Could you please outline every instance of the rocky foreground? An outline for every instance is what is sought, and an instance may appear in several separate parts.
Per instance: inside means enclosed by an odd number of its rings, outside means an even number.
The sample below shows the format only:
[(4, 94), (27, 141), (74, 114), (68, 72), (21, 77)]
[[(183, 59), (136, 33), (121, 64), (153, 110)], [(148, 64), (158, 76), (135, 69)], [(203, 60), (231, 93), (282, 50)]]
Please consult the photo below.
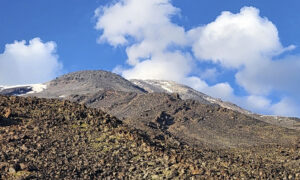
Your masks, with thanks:
[(103, 179), (107, 178), (116, 179), (220, 179), (300, 179), (300, 140), (295, 144), (287, 145), (272, 143), (244, 148), (235, 148), (215, 149), (203, 147), (191, 147), (174, 138), (172, 134), (164, 133), (159, 136), (151, 137), (141, 131), (124, 124), (119, 120), (99, 110), (88, 108), (83, 105), (61, 100), (0, 96), (0, 179)]

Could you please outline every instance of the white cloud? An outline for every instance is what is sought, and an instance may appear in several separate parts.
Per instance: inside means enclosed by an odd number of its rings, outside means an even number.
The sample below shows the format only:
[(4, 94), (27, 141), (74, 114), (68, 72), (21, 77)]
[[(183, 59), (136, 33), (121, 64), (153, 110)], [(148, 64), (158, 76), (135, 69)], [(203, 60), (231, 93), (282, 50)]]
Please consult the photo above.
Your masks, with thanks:
[(273, 90), (294, 91), (298, 92), (300, 87), (296, 82), (300, 77), (298, 73), (300, 66), (299, 58), (287, 59), (274, 61), (272, 58), (277, 55), (285, 51), (295, 49), (294, 45), (284, 48), (280, 43), (276, 26), (266, 18), (260, 17), (258, 9), (251, 7), (245, 7), (237, 14), (233, 14), (229, 12), (224, 12), (213, 22), (207, 25), (190, 30), (189, 33), (190, 38), (197, 39), (193, 44), (193, 51), (199, 60), (205, 60), (220, 64), (225, 67), (234, 68), (238, 70), (236, 77), (238, 84), (245, 88), (251, 94), (265, 95), (269, 93)]
[(300, 99), (299, 90), (300, 92), (300, 84), (297, 82), (300, 82), (300, 57), (294, 56), (295, 57), (290, 57), (274, 61), (268, 60), (261, 61), (260, 63), (252, 66), (248, 66), (242, 70), (239, 71), (236, 75), (236, 79), (238, 83), (242, 86), (248, 91), (253, 94), (268, 94), (272, 91), (277, 91), (286, 92), (292, 94)]
[(218, 98), (220, 98), (226, 101), (236, 101), (237, 99), (237, 97), (235, 97), (233, 88), (227, 83), (218, 83), (212, 86), (210, 86), (203, 80), (198, 77), (192, 76), (193, 77), (188, 77), (184, 79), (181, 83), (185, 84), (197, 90), (207, 94), (208, 95)]
[(193, 51), (196, 57), (202, 60), (207, 60), (222, 64), (223, 66), (237, 68), (243, 65), (257, 63), (261, 58), (268, 57), (279, 53), (283, 51), (283, 49), (278, 37), (277, 29), (273, 23), (266, 18), (259, 17), (259, 10), (252, 7), (245, 7), (237, 14), (233, 14), (227, 11), (223, 12), (215, 21), (205, 26), (193, 29), (188, 32), (191, 39), (196, 39), (193, 45)]
[(183, 78), (186, 77), (191, 70), (191, 59), (188, 54), (186, 55), (179, 52), (171, 52), (173, 53), (167, 52), (169, 53), (155, 54), (149, 60), (145, 60), (141, 62), (136, 65), (131, 69), (125, 70), (122, 73), (123, 76), (128, 79), (158, 79), (171, 80), (179, 82), (183, 82)]
[(246, 107), (248, 107), (253, 110), (257, 112), (264, 112), (268, 111), (269, 108), (270, 110), (271, 103), (272, 102), (268, 99), (262, 96), (259, 96), (251, 95), (247, 97), (246, 97), (244, 101)]
[[(144, 77), (152, 78), (159, 77), (162, 79), (170, 79), (170, 75), (167, 73), (176, 74), (171, 70), (178, 70), (178, 66), (183, 65), (184, 71), (186, 71), (188, 62), (184, 62), (183, 58), (187, 56), (178, 52), (172, 52), (168, 50), (171, 46), (184, 46), (187, 42), (184, 28), (172, 23), (170, 17), (179, 13), (179, 9), (175, 8), (168, 0), (122, 0), (110, 6), (106, 7), (101, 7), (96, 10), (96, 16), (98, 20), (96, 25), (96, 29), (104, 31), (99, 39), (99, 42), (108, 42), (111, 46), (124, 45), (128, 48), (126, 50), (128, 57), (127, 63), (134, 67), (131, 69), (124, 70), (124, 76), (131, 78), (146, 78)], [(161, 71), (163, 67), (167, 68), (167, 65), (170, 66), (168, 73)], [(152, 69), (153, 75), (149, 77), (149, 69)], [(189, 61), (188, 56), (185, 61)], [(175, 79), (178, 79), (178, 74)]]
[(39, 38), (35, 38), (31, 40), (30, 39), (29, 44), (26, 44), (26, 41), (16, 41), (11, 44), (6, 44), (4, 52), (0, 56), (0, 84), (3, 85), (29, 84), (36, 83), (44, 82), (50, 80), (56, 76), (60, 71), (62, 67), (62, 64), (58, 62), (58, 57), (56, 53), (56, 44), (53, 42), (49, 42), (43, 43)]
[[(105, 7), (101, 7), (96, 10), (95, 15), (99, 18), (96, 25), (96, 29), (104, 31), (99, 40), (100, 41), (106, 41), (115, 46), (118, 45), (123, 45), (129, 42), (128, 37), (129, 36), (133, 37), (136, 41), (152, 41), (158, 41), (155, 43), (162, 44), (172, 42), (178, 43), (183, 40), (184, 36), (184, 30), (180, 27), (171, 23), (169, 17), (178, 13), (179, 9), (171, 5), (168, 0), (121, 0), (111, 6)], [(182, 36), (176, 36), (180, 34)]]
[(273, 103), (267, 96), (274, 92), (280, 93), (293, 99), (300, 100), (299, 89), (300, 91), (300, 77), (299, 73), (300, 67), (300, 57), (297, 56), (274, 60), (274, 57), (286, 51), (294, 50), (295, 46), (283, 47), (280, 42), (276, 26), (266, 18), (259, 15), (259, 10), (252, 7), (243, 7), (239, 13), (235, 14), (228, 12), (224, 12), (213, 22), (207, 25), (190, 30), (188, 33), (190, 40), (193, 44), (193, 51), (196, 57), (201, 61), (209, 61), (226, 68), (234, 69), (238, 72), (235, 74), (236, 82), (248, 92), (250, 96), (238, 97), (231, 94), (229, 100), (234, 102), (253, 111), (273, 114), (286, 115), (297, 115), (296, 111), (291, 109), (300, 109), (296, 103), (283, 99), (278, 103)]
[(291, 116), (300, 117), (300, 111), (299, 109), (300, 105), (298, 104), (293, 100), (291, 98), (285, 97), (279, 102), (271, 106), (271, 110), (273, 111), (273, 114), (279, 114), (283, 116)]
[(181, 83), (191, 87), (197, 90), (204, 92), (204, 90), (208, 88), (208, 84), (203, 80), (201, 78), (194, 76), (189, 77), (185, 78), (183, 82), (181, 82)]
[[(297, 73), (299, 69), (299, 58), (276, 60), (272, 60), (272, 58), (286, 51), (293, 50), (296, 46), (282, 47), (276, 26), (268, 19), (260, 16), (258, 9), (253, 7), (243, 7), (239, 13), (235, 14), (225, 11), (212, 22), (206, 25), (194, 28), (188, 31), (181, 26), (172, 22), (172, 17), (179, 14), (180, 10), (172, 5), (170, 0), (120, 0), (109, 6), (100, 7), (95, 11), (95, 15), (98, 19), (95, 29), (102, 31), (99, 41), (101, 43), (108, 43), (113, 46), (125, 46), (128, 58), (126, 62), (131, 68), (117, 66), (114, 71), (129, 79), (159, 79), (172, 80), (192, 87), (209, 95), (231, 101), (248, 109), (258, 112), (293, 115), (296, 111), (289, 111), (286, 105), (290, 103), (292, 109), (299, 108), (298, 105), (284, 99), (277, 103), (272, 102), (268, 97), (273, 91), (285, 93), (289, 100), (296, 95), (300, 87), (296, 82), (300, 82), (300, 77)], [(236, 96), (234, 90), (229, 82), (218, 82), (210, 87), (205, 80), (214, 80), (220, 72), (216, 70), (232, 69), (236, 72), (235, 77), (236, 83), (245, 89), (248, 95), (242, 96)], [(218, 66), (207, 69), (196, 67), (196, 59), (201, 62), (208, 61)], [(194, 72), (200, 72), (197, 76)]]

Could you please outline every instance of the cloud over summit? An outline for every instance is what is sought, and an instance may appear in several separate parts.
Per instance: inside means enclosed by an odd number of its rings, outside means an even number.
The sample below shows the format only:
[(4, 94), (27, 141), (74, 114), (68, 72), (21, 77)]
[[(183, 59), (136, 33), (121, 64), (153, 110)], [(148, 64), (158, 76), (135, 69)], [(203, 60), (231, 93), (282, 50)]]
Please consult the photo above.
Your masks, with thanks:
[[(237, 15), (227, 11), (222, 12), (213, 22), (188, 30), (172, 21), (173, 17), (179, 15), (180, 9), (173, 6), (170, 0), (120, 0), (111, 5), (99, 7), (95, 12), (97, 19), (96, 29), (102, 32), (99, 38), (99, 43), (107, 43), (113, 46), (126, 47), (127, 58), (126, 62), (129, 68), (119, 66), (115, 70), (126, 78), (131, 79), (158, 79), (173, 80), (185, 84), (210, 95), (231, 101), (256, 112), (273, 114), (299, 116), (299, 97), (292, 92), (300, 87), (297, 83), (299, 77), (299, 56), (274, 60), (278, 55), (295, 48), (295, 46), (282, 47), (276, 26), (266, 17), (261, 17), (257, 8), (251, 7), (243, 7)], [(235, 81), (221, 82), (217, 76), (221, 74), (220, 70), (234, 70), (235, 72), (232, 76)], [(232, 84), (235, 84), (245, 90), (246, 96), (237, 96)], [(209, 85), (205, 80), (212, 76), (217, 83)], [(275, 102), (270, 96), (275, 92), (280, 95)], [(204, 62), (208, 62), (216, 66), (212, 68), (205, 66)], [(213, 71), (216, 75), (211, 74)]]

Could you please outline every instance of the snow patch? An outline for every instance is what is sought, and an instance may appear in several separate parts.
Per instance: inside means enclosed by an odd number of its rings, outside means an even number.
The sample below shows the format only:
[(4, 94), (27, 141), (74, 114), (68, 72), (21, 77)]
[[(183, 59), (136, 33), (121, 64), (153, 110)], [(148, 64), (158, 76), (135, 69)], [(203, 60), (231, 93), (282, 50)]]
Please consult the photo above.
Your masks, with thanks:
[[(47, 85), (43, 84), (24, 84), (26, 85), (21, 85), (5, 86), (0, 86), (0, 91), (7, 89), (20, 88), (25, 87), (23, 88), (27, 87), (31, 87), (32, 90), (30, 92), (26, 93), (27, 94), (37, 93), (41, 92), (47, 88)], [(24, 94), (20, 94), (20, 95), (24, 95)]]
[(47, 87), (47, 85), (43, 84), (31, 84), (33, 85), (28, 85), (32, 87), (32, 91), (31, 91), (26, 94), (37, 93), (44, 91)]
[(162, 88), (171, 93), (173, 93), (173, 91), (169, 88), (173, 86), (169, 83), (167, 82), (160, 82), (162, 83), (161, 86)]
[(280, 121), (279, 116), (275, 115), (260, 115), (260, 117), (271, 117), (276, 119), (277, 121), (279, 119)]

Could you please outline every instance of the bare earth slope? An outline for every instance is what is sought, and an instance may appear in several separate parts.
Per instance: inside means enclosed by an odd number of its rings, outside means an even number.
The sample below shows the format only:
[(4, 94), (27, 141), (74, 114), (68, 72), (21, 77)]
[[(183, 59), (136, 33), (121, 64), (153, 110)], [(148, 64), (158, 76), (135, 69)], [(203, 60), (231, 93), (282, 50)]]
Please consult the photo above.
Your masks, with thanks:
[[(220, 150), (214, 150), (202, 148), (193, 148), (178, 142), (172, 135), (164, 135), (157, 139), (153, 139), (142, 132), (126, 125), (119, 120), (99, 110), (86, 108), (85, 106), (67, 101), (31, 98), (0, 96), (0, 179), (133, 179), (254, 179), (300, 179), (300, 146), (291, 144), (282, 146), (277, 144), (273, 144), (246, 148), (231, 148)], [(165, 129), (169, 123), (159, 119), (159, 128)]]

